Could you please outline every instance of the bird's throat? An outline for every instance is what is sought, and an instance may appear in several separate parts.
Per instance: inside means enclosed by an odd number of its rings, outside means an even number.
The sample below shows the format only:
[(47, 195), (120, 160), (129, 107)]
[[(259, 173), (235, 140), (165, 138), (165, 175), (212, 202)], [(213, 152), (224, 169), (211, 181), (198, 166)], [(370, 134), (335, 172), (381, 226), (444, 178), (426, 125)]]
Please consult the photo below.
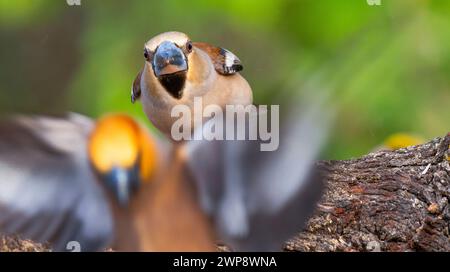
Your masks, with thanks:
[(181, 99), (183, 94), (183, 91), (186, 80), (186, 71), (183, 71), (175, 73), (169, 75), (165, 75), (158, 78), (160, 82), (169, 94), (173, 97), (177, 99)]

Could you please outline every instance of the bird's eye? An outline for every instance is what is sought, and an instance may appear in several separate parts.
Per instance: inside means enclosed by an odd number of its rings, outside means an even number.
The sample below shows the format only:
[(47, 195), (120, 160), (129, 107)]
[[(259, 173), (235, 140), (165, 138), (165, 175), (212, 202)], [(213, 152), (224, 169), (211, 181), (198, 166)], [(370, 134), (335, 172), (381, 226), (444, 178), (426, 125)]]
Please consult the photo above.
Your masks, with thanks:
[(144, 49), (144, 58), (147, 60), (149, 60), (149, 54), (147, 50), (148, 49)]
[(192, 42), (188, 41), (190, 42), (187, 42), (186, 47), (188, 52), (191, 52), (193, 50), (193, 46)]

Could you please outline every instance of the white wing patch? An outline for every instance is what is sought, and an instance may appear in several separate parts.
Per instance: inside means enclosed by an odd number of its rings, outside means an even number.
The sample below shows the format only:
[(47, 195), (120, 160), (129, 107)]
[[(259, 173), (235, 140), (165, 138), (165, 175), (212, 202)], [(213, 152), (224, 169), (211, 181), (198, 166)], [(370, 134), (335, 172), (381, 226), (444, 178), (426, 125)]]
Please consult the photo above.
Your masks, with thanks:
[(229, 51), (225, 49), (224, 48), (225, 54), (225, 65), (228, 67), (232, 67), (234, 64), (236, 59), (237, 60), (239, 61), (237, 57), (232, 53)]
[(234, 73), (239, 71), (243, 69), (242, 68), (241, 62), (237, 56), (228, 50), (223, 48), (222, 47), (222, 52), (224, 56), (225, 63), (224, 64), (224, 69), (226, 73)]

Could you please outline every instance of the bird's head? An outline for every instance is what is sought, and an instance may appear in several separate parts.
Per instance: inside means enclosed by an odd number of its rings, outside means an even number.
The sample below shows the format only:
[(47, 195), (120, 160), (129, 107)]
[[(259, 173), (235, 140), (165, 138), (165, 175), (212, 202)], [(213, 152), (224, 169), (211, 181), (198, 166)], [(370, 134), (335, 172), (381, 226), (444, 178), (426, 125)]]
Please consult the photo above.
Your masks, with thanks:
[(194, 47), (190, 39), (186, 34), (179, 32), (167, 32), (158, 35), (149, 40), (145, 45), (144, 50), (144, 57), (146, 61), (146, 65), (148, 69), (171, 96), (177, 99), (182, 98), (182, 91), (185, 84), (188, 71), (190, 69), (189, 64), (189, 56), (192, 52)]
[(117, 114), (113, 114), (104, 117), (98, 120), (89, 138), (88, 151), (90, 162), (101, 182), (117, 200), (121, 206), (126, 206), (132, 195), (141, 184), (150, 181), (156, 169), (157, 151), (155, 142), (145, 130), (133, 119), (127, 115)]

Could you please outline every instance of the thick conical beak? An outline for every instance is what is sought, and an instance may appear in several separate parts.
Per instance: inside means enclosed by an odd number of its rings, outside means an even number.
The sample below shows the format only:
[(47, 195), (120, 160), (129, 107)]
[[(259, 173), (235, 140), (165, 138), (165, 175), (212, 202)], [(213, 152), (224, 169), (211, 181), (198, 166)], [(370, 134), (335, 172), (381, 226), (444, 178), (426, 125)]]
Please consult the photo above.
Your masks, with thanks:
[(160, 44), (155, 53), (153, 60), (153, 69), (156, 77), (172, 74), (183, 71), (186, 71), (188, 68), (187, 60), (182, 50), (173, 43), (168, 41), (164, 41), (164, 42)]
[(129, 202), (131, 196), (134, 190), (138, 187), (139, 183), (137, 174), (133, 170), (129, 170), (121, 168), (115, 167), (106, 175), (106, 181), (109, 188), (121, 206), (127, 206)]

